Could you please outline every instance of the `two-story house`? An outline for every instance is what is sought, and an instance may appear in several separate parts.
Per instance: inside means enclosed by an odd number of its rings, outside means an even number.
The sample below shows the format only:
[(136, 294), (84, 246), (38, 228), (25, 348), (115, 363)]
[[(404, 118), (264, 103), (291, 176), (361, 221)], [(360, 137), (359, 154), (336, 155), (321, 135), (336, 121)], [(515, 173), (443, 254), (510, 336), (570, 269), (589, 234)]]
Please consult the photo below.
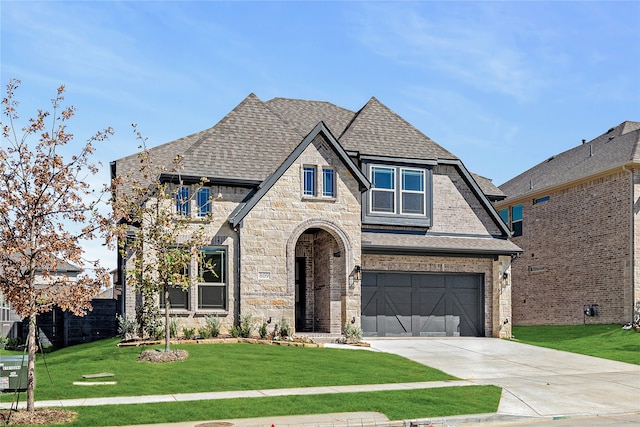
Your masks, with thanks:
[[(194, 218), (208, 216), (209, 244), (202, 248), (203, 257), (216, 266), (216, 274), (200, 274), (192, 268), (200, 281), (186, 292), (172, 290), (172, 315), (182, 316), (184, 322), (200, 322), (204, 316), (219, 316), (227, 328), (237, 323), (241, 315), (248, 314), (259, 321), (285, 319), (299, 333), (339, 334), (347, 321), (361, 326), (366, 336), (511, 336), (510, 259), (521, 250), (508, 239), (510, 232), (490, 202), (504, 196), (489, 180), (472, 175), (459, 159), (372, 97), (357, 113), (326, 102), (276, 98), (263, 102), (252, 93), (213, 127), (149, 150), (155, 161), (167, 163), (179, 153), (183, 158), (181, 195), (195, 190), (188, 185), (206, 177), (208, 181), (189, 205), (176, 207)], [(139, 166), (136, 154), (112, 162), (112, 176), (134, 170)], [(123, 282), (126, 313), (134, 313), (136, 298)], [(119, 260), (120, 269), (126, 268), (126, 260)]]
[(513, 231), (513, 242), (523, 249), (522, 255), (513, 262), (513, 319), (515, 324), (549, 324), (626, 323), (631, 321), (635, 305), (640, 302), (640, 142), (640, 122), (626, 121), (590, 141), (583, 140), (571, 149), (551, 157), (500, 186), (507, 198), (494, 204)]

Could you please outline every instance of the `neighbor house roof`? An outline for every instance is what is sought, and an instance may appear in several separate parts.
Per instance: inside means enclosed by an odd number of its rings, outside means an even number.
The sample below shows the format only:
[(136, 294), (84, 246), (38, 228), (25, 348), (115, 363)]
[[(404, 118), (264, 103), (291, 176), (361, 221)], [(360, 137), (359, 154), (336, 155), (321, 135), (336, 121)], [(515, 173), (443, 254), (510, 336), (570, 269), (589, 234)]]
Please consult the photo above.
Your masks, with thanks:
[(640, 163), (640, 122), (625, 121), (589, 142), (584, 142), (580, 145), (562, 153), (551, 156), (546, 160), (508, 181), (499, 187), (507, 196), (507, 200), (519, 197), (531, 193), (535, 193), (567, 183), (605, 172), (612, 169), (633, 163)]

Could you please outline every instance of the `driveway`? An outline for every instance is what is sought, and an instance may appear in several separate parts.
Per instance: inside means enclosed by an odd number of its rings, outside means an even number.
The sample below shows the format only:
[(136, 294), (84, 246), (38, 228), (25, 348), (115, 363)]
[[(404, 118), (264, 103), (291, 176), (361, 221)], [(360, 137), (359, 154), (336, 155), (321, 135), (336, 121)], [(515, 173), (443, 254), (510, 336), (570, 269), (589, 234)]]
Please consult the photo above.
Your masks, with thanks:
[(538, 417), (586, 416), (628, 413), (637, 413), (640, 421), (640, 366), (527, 345), (511, 341), (489, 338), (418, 338), (412, 339), (396, 338), (367, 338), (373, 350), (397, 354), (477, 384), (492, 384), (503, 388), (498, 414)]

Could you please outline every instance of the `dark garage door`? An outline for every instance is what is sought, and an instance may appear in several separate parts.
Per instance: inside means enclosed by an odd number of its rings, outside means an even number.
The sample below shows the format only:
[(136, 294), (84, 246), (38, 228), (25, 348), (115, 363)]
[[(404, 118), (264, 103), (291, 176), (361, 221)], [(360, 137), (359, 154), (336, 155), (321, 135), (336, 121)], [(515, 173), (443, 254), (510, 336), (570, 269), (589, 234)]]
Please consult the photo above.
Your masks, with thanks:
[(465, 275), (447, 274), (376, 272), (363, 272), (362, 283), (362, 328), (365, 336), (484, 336), (483, 283), (483, 274), (469, 274)]

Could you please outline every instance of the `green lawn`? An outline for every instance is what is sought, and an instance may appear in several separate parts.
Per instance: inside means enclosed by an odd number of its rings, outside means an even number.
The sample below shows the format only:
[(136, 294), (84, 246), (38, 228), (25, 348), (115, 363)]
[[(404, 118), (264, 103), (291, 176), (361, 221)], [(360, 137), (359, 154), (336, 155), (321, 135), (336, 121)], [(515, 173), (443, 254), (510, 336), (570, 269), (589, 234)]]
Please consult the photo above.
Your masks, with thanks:
[[(46, 354), (38, 354), (36, 362), (36, 401), (80, 398), (282, 388), (450, 380), (455, 378), (442, 372), (394, 355), (363, 350), (290, 347), (247, 344), (212, 344), (176, 345), (172, 347), (187, 350), (190, 356), (186, 361), (161, 364), (136, 362), (137, 356), (145, 349), (133, 347), (117, 347), (117, 339), (106, 340), (70, 347)], [(449, 416), (464, 414), (496, 412), (501, 390), (492, 386), (472, 386), (419, 390), (276, 397), (130, 405), (119, 405), (74, 408), (80, 416), (74, 426), (95, 426), (166, 422), (353, 411), (375, 411), (383, 413), (390, 419), (404, 419)], [(117, 386), (75, 386), (72, 382), (83, 381), (82, 374), (109, 372), (116, 376), (97, 380), (116, 380)], [(15, 396), (12, 392), (1, 395), (2, 402), (8, 402)], [(0, 357), (10, 352), (0, 351)]]
[[(116, 347), (117, 339), (108, 339), (87, 344), (74, 346), (43, 355), (39, 353), (36, 360), (36, 400), (40, 400), (198, 392), (320, 386), (409, 382), (446, 380), (455, 378), (442, 372), (394, 355), (369, 351), (327, 348), (309, 348), (246, 344), (210, 344), (176, 345), (171, 348), (187, 350), (189, 354), (187, 361), (168, 363), (151, 363), (137, 362), (137, 357), (144, 349), (140, 347)], [(81, 375), (108, 372), (115, 374), (113, 378), (98, 379), (118, 381), (116, 386), (77, 386), (72, 383), (83, 380)]]
[(396, 391), (359, 393), (290, 396), (168, 403), (70, 408), (78, 413), (78, 419), (71, 426), (105, 426), (215, 420), (241, 418), (265, 417), (267, 424), (269, 416), (295, 415), (364, 411), (384, 413), (389, 420), (400, 420), (443, 417), (467, 414), (488, 413), (497, 411), (502, 389), (494, 386), (467, 386), (457, 387)]
[(634, 330), (625, 331), (619, 324), (604, 325), (541, 326), (513, 326), (513, 333), (515, 340), (534, 345), (624, 362), (640, 365), (640, 334)]

